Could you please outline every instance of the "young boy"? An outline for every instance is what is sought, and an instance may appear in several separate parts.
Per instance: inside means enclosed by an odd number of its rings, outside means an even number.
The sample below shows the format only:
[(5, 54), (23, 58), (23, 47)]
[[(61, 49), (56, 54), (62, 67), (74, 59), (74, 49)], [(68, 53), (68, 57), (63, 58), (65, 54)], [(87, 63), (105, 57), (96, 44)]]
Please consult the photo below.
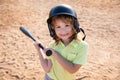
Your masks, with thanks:
[[(47, 19), (48, 26), (50, 33), (51, 37), (53, 37), (54, 41), (55, 42), (51, 42), (49, 48), (45, 48), (43, 51), (38, 47), (39, 41), (37, 41), (35, 42), (35, 46), (37, 50), (41, 63), (42, 66), (45, 72), (45, 76), (44, 80), (72, 80), (74, 79), (77, 72), (80, 68), (80, 67), (86, 63), (86, 59), (87, 55), (88, 46), (87, 42), (84, 41), (85, 37), (83, 39), (79, 38), (78, 33), (78, 32), (82, 31), (84, 34), (84, 31), (80, 28), (79, 27), (78, 19), (77, 18), (76, 13), (72, 7), (68, 5), (64, 4), (60, 4), (53, 7), (50, 12), (48, 20)], [(47, 50), (51, 50), (53, 54), (45, 59), (42, 54), (43, 52), (44, 54)]]

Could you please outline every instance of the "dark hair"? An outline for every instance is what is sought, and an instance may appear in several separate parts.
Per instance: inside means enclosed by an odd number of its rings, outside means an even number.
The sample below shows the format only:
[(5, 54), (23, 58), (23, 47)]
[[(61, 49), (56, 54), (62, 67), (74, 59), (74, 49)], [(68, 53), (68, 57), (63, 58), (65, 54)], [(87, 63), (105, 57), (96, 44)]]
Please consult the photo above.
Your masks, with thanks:
[[(77, 33), (76, 30), (74, 29), (74, 20), (75, 18), (69, 15), (57, 15), (57, 16), (52, 17), (52, 22), (51, 22), (52, 28), (54, 30), (55, 22), (57, 19), (60, 19), (63, 20), (63, 22), (67, 23), (70, 22), (71, 25), (73, 25), (73, 31), (74, 32), (73, 35), (70, 38), (71, 42), (73, 39), (77, 39)], [(58, 38), (57, 36), (56, 33), (55, 33), (55, 36), (53, 38), (55, 40), (56, 45), (58, 44), (61, 39)], [(54, 31), (55, 32), (55, 31)]]

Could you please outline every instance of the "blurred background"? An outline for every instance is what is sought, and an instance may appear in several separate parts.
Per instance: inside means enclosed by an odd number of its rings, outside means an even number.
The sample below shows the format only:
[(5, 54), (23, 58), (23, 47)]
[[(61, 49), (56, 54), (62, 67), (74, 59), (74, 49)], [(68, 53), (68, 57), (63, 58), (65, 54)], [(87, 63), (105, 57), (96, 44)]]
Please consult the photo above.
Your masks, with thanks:
[(52, 39), (49, 34), (46, 21), (49, 15), (49, 12), (52, 7), (58, 4), (67, 4), (72, 6), (75, 10), (77, 14), (80, 25), (85, 31), (87, 36), (86, 39), (89, 45), (89, 48), (87, 64), (81, 68), (78, 75), (76, 75), (76, 79), (81, 80), (119, 80), (120, 78), (120, 26), (120, 0), (0, 0), (0, 80), (43, 80), (44, 74), (44, 72), (41, 67), (39, 59), (36, 53), (36, 51), (33, 45), (33, 41), (24, 35), (19, 29), (20, 25), (25, 25), (33, 35), (37, 38), (47, 47)]

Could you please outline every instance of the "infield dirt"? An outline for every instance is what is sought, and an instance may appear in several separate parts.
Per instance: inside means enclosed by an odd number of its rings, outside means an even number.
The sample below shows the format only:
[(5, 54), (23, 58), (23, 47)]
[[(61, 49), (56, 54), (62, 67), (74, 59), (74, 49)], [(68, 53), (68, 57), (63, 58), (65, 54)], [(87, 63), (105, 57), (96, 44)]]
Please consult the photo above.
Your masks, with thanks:
[(20, 25), (25, 25), (35, 37), (37, 37), (46, 47), (52, 40), (52, 39), (49, 35), (49, 34), (46, 21), (48, 17), (50, 9), (54, 6), (58, 4), (62, 4), (62, 3), (70, 5), (76, 10), (80, 25), (85, 31), (87, 36), (86, 39), (89, 45), (88, 59), (87, 64), (80, 69), (78, 75), (76, 75), (76, 78), (80, 80), (119, 80), (120, 78), (120, 0), (0, 0), (0, 80), (43, 80), (44, 75), (44, 71), (41, 67), (39, 59), (36, 53), (36, 51), (33, 45), (33, 42), (20, 31), (19, 28)]

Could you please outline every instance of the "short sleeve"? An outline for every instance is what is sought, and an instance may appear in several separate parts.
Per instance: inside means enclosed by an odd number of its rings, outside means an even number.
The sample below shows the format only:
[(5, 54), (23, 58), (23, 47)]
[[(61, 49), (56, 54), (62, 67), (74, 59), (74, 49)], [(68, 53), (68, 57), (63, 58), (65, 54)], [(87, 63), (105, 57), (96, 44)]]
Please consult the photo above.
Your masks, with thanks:
[(87, 56), (88, 48), (88, 44), (85, 42), (81, 42), (83, 43), (80, 43), (77, 49), (78, 49), (77, 57), (74, 59), (73, 63), (78, 64), (85, 65), (85, 64), (87, 60)]

